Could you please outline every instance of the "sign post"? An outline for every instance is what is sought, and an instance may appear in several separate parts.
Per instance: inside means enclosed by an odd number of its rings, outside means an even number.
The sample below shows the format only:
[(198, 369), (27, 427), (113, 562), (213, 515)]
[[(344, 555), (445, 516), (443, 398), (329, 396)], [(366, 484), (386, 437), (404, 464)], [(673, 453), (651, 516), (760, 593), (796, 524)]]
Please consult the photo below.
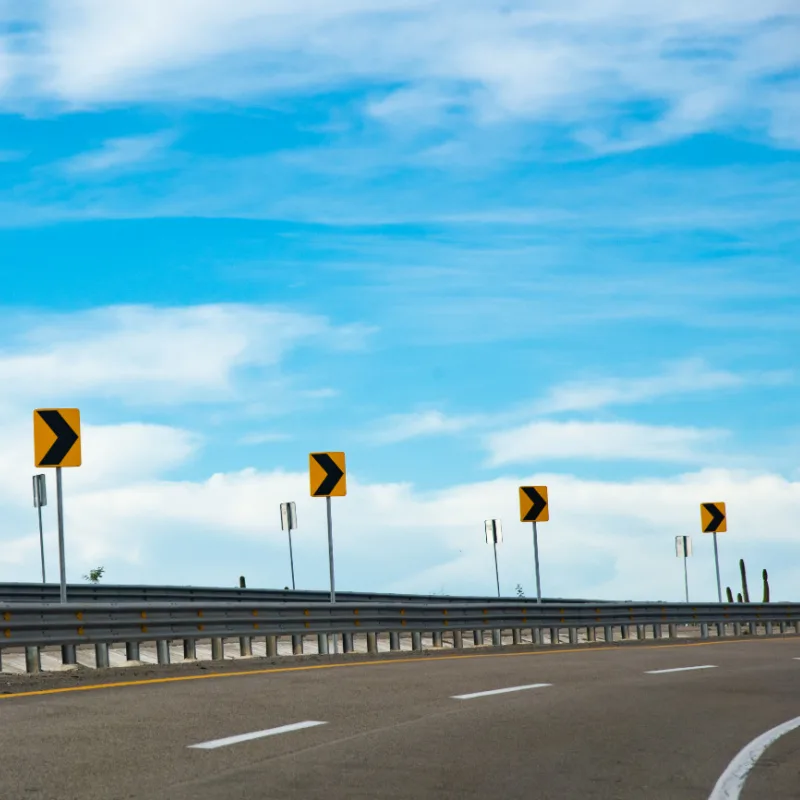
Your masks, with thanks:
[(45, 558), (43, 536), (42, 511), (42, 507), (47, 504), (46, 485), (46, 480), (44, 474), (33, 475), (33, 503), (38, 512), (38, 519), (40, 543), (42, 582), (46, 584)]
[[(309, 465), (310, 493), (312, 497), (326, 497), (326, 502), (330, 581), (330, 603), (336, 603), (333, 538), (332, 513), (331, 497), (341, 497), (346, 496), (346, 465), (344, 452), (324, 452), (309, 454)], [(335, 635), (333, 641), (333, 651), (337, 653), (337, 645)]]
[(296, 506), (294, 502), (280, 504), (281, 520), (282, 530), (286, 530), (288, 534), (290, 560), (290, 564), (292, 583), (292, 590), (296, 590), (295, 581), (295, 577), (293, 561), (292, 536), (292, 530), (297, 528)]
[(538, 544), (537, 522), (549, 521), (548, 489), (545, 485), (536, 487), (520, 487), (519, 491), (520, 507), (520, 521), (525, 522), (529, 521), (532, 523), (537, 597), (537, 602), (542, 603), (541, 591)]
[(495, 571), (496, 575), (497, 593), (498, 597), (501, 597), (500, 590), (499, 573), (497, 551), (497, 544), (502, 542), (502, 525), (501, 520), (495, 519), (490, 520), (485, 520), (485, 530), (487, 543), (491, 542), (493, 545)]
[(685, 593), (685, 602), (689, 603), (688, 575), (687, 560), (688, 556), (692, 555), (692, 548), (691, 537), (687, 536), (678, 536), (675, 538), (676, 548), (676, 556), (683, 558)]
[(717, 539), (717, 533), (727, 532), (727, 527), (726, 508), (725, 503), (719, 502), (714, 503), (703, 503), (700, 508), (701, 512), (701, 528), (704, 533), (713, 533), (713, 539), (717, 586), (718, 592), (718, 602), (722, 602), (721, 584), (720, 575), (718, 550)]
[(62, 467), (80, 467), (82, 462), (80, 430), (80, 411), (76, 409), (36, 409), (33, 414), (34, 460), (36, 468), (56, 468), (58, 533), (60, 584), (60, 601), (64, 604), (67, 600), (65, 552), (62, 475)]

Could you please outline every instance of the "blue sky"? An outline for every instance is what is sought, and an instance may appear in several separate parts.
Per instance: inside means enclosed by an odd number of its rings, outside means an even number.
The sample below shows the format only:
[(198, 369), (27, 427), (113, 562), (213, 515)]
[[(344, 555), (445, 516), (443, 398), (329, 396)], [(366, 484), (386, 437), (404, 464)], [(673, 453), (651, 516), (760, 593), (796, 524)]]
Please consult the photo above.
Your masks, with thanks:
[[(731, 529), (722, 542), (723, 580), (735, 586), (739, 556), (755, 571), (769, 567), (775, 598), (792, 597), (798, 578), (800, 294), (800, 11), (788, 0), (749, 4), (672, 2), (643, 13), (633, 0), (554, 3), (424, 0), (243, 0), (239, 3), (64, 0), (0, 5), (0, 430), (7, 444), (0, 456), (0, 580), (36, 580), (39, 543), (30, 502), (30, 411), (41, 406), (79, 406), (83, 413), (85, 466), (66, 475), (68, 570), (74, 580), (102, 562), (109, 581), (233, 584), (243, 572), (251, 585), (286, 585), (289, 565), (276, 506), (287, 499), (298, 502), (297, 573), (300, 586), (325, 587), (324, 503), (307, 498), (307, 452), (346, 450), (351, 491), (335, 508), (338, 577), (341, 588), (484, 594), (493, 589), (493, 570), (482, 532), (485, 517), (502, 517), (501, 580), (534, 594), (530, 531), (517, 522), (516, 486), (530, 481), (551, 486), (551, 520), (541, 535), (544, 594), (675, 600), (683, 589), (673, 536), (696, 533), (691, 585), (698, 600), (715, 598), (710, 541), (699, 534), (699, 501), (727, 500)], [(54, 513), (46, 509), (48, 565), (55, 576)]]

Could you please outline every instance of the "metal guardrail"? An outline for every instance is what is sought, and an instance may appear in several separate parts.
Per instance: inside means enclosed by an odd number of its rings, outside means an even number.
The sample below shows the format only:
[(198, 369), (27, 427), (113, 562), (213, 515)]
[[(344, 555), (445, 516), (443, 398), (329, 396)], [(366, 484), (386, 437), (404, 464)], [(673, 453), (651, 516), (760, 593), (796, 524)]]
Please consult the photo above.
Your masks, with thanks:
[[(87, 584), (74, 584), (67, 587), (67, 596), (70, 601), (79, 603), (98, 602), (114, 603), (125, 602), (238, 602), (259, 603), (282, 602), (303, 603), (323, 603), (329, 601), (329, 591), (302, 591), (250, 588), (135, 585)], [(496, 605), (518, 602), (521, 598), (509, 598), (433, 595), (423, 595), (337, 591), (337, 601), (360, 603), (379, 602), (402, 603), (472, 603)], [(59, 584), (25, 583), (2, 583), (0, 587), (0, 602), (59, 602)], [(543, 598), (543, 602), (560, 603), (605, 602), (570, 598)]]
[(777, 624), (782, 634), (790, 627), (800, 633), (800, 604), (556, 604), (514, 603), (501, 605), (392, 603), (313, 603), (305, 604), (265, 603), (95, 603), (52, 604), (0, 603), (0, 648), (25, 647), (29, 671), (38, 672), (39, 648), (61, 644), (64, 663), (75, 663), (74, 645), (95, 644), (98, 666), (108, 666), (108, 644), (126, 642), (129, 660), (138, 659), (138, 643), (148, 641), (157, 643), (159, 663), (169, 663), (168, 642), (184, 639), (184, 653), (191, 659), (196, 641), (211, 639), (213, 651), (221, 658), (223, 638), (239, 637), (245, 655), (254, 637), (267, 636), (267, 655), (277, 654), (276, 637), (291, 635), (294, 642), (309, 634), (317, 634), (320, 653), (327, 653), (329, 636), (342, 637), (344, 652), (352, 651), (353, 635), (366, 633), (370, 652), (377, 652), (377, 635), (389, 633), (392, 649), (399, 649), (399, 633), (412, 633), (415, 649), (420, 649), (422, 632), (433, 632), (434, 644), (446, 633), (453, 633), (453, 647), (461, 647), (463, 631), (474, 631), (476, 643), (483, 643), (483, 631), (491, 630), (493, 644), (500, 644), (502, 629), (515, 631), (514, 642), (518, 642), (520, 629), (532, 629), (534, 642), (543, 642), (542, 631), (567, 628), (572, 642), (577, 642), (577, 628), (587, 628), (592, 642), (600, 628), (606, 641), (613, 640), (613, 627), (620, 626), (626, 639), (635, 627), (639, 639), (644, 626), (652, 625), (654, 637), (660, 639), (667, 625), (669, 638), (676, 638), (678, 625), (700, 624), (702, 638), (708, 636), (708, 625), (717, 624), (717, 636), (741, 634), (743, 625), (762, 627), (770, 635)]

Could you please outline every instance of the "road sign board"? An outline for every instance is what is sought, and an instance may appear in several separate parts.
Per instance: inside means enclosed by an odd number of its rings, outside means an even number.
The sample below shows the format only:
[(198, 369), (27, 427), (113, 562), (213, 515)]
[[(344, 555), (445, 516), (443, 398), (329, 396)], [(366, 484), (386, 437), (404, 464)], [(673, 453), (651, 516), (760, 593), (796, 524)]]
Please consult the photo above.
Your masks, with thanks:
[(675, 536), (676, 550), (676, 557), (687, 557), (692, 555), (692, 546), (691, 537), (687, 536)]
[(297, 529), (296, 505), (293, 501), (288, 503), (282, 503), (280, 506), (282, 530), (289, 530), (289, 531)]
[(80, 410), (72, 408), (70, 409), (38, 409), (34, 411), (33, 419), (35, 464), (36, 468), (49, 467), (81, 467)]
[(501, 520), (497, 519), (490, 520), (485, 520), (486, 543), (500, 543), (503, 541), (502, 526)]
[(47, 505), (46, 482), (44, 474), (33, 475), (33, 502), (34, 508), (40, 508)]
[(719, 502), (714, 503), (705, 503), (701, 504), (701, 528), (704, 533), (712, 533), (727, 532), (726, 508), (725, 503)]
[(344, 452), (325, 452), (323, 453), (310, 453), (309, 458), (310, 494), (314, 497), (333, 497), (346, 496), (346, 469)]
[(519, 491), (520, 507), (520, 520), (523, 522), (541, 522), (549, 520), (548, 492), (547, 486), (540, 486), (536, 487), (520, 487)]

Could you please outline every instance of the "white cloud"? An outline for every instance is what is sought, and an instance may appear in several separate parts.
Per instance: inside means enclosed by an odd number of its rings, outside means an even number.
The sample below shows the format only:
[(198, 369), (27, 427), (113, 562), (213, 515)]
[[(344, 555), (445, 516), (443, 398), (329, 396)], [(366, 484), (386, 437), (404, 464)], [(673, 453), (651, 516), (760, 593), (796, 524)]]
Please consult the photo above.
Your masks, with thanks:
[(219, 304), (187, 307), (116, 306), (69, 314), (15, 319), (24, 332), (0, 349), (0, 382), (4, 387), (4, 402), (34, 401), (38, 406), (60, 406), (70, 399), (84, 396), (111, 397), (127, 402), (170, 403), (237, 399), (237, 375), (244, 367), (272, 371), (273, 376), (288, 352), (304, 346), (332, 349), (360, 348), (369, 330), (360, 326), (335, 326), (323, 317), (296, 313), (266, 306)]
[(544, 460), (573, 459), (606, 460), (638, 460), (656, 462), (700, 463), (710, 461), (713, 447), (727, 435), (725, 431), (680, 427), (647, 425), (628, 422), (570, 422), (535, 422), (519, 427), (490, 434), (485, 441), (491, 466), (526, 463)]
[[(713, 600), (715, 593), (713, 558), (710, 538), (699, 534), (699, 503), (727, 500), (729, 532), (719, 538), (724, 583), (738, 584), (738, 557), (746, 558), (755, 584), (761, 567), (770, 569), (774, 599), (789, 598), (795, 587), (798, 547), (792, 524), (800, 512), (800, 484), (774, 474), (706, 470), (667, 478), (625, 482), (583, 479), (563, 474), (520, 474), (423, 493), (410, 484), (370, 484), (351, 471), (348, 498), (334, 500), (334, 536), (339, 587), (351, 589), (489, 594), (494, 590), (491, 552), (484, 543), (482, 520), (493, 516), (504, 520), (505, 539), (500, 551), (501, 586), (509, 593), (521, 582), (529, 597), (534, 593), (530, 527), (518, 523), (517, 486), (533, 483), (549, 485), (551, 520), (539, 528), (544, 595), (622, 599), (678, 599), (683, 592), (682, 574), (674, 553), (674, 536), (696, 532), (690, 578), (694, 599)], [(140, 475), (103, 486), (80, 482), (77, 469), (67, 473), (66, 506), (69, 575), (76, 580), (92, 566), (106, 565), (108, 581), (232, 585), (239, 574), (246, 574), (249, 585), (283, 586), (288, 579), (288, 557), (278, 515), (279, 502), (296, 500), (300, 525), (295, 541), (295, 560), (302, 588), (324, 588), (327, 582), (326, 505), (309, 497), (306, 473), (247, 469), (179, 482)], [(7, 577), (35, 580), (38, 567), (34, 515), (30, 506), (29, 475), (4, 476), (3, 487), (25, 483), (25, 494), (0, 496), (4, 525), (0, 538), (0, 571)], [(52, 507), (47, 507), (48, 563), (55, 564)], [(129, 438), (113, 454), (124, 460), (138, 444)]]
[(68, 159), (61, 164), (62, 169), (71, 176), (112, 172), (116, 173), (145, 164), (152, 166), (153, 162), (163, 155), (174, 139), (174, 134), (167, 132), (162, 132), (149, 135), (118, 138), (106, 140), (99, 149), (79, 154)]
[[(380, 113), (409, 103), (423, 110), (424, 121), (438, 120), (437, 107), (465, 105), (477, 121), (529, 118), (570, 125), (577, 136), (601, 149), (648, 145), (675, 137), (731, 125), (772, 126), (773, 136), (798, 142), (799, 130), (788, 128), (782, 110), (793, 88), (771, 80), (798, 68), (797, 33), (800, 15), (794, 0), (735, 3), (719, 0), (650, 4), (645, 11), (638, 0), (580, 0), (567, 6), (554, 0), (380, 0), (241, 0), (233, 5), (216, 0), (66, 0), (60, 3), (18, 8), (17, 14), (32, 27), (11, 62), (10, 99), (26, 95), (80, 106), (131, 101), (259, 98), (355, 83), (402, 85), (399, 97), (369, 106)], [(641, 101), (658, 110), (651, 122), (626, 116), (630, 103)]]

